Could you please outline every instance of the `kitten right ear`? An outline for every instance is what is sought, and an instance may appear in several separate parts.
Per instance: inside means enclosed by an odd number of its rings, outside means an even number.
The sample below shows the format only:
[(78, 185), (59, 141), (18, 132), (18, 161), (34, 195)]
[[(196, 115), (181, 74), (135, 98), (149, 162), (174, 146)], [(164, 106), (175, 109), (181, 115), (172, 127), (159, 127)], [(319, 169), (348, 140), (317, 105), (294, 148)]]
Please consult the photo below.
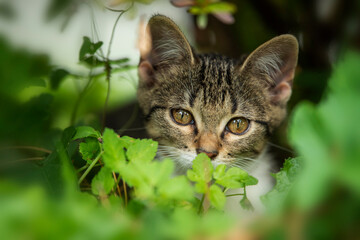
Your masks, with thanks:
[(295, 37), (289, 34), (285, 34), (274, 38), (261, 45), (248, 56), (241, 68), (241, 72), (247, 72), (254, 76), (256, 76), (260, 79), (267, 81), (269, 85), (269, 93), (271, 97), (271, 102), (274, 104), (284, 106), (290, 98), (293, 80), (298, 57), (298, 43)]
[(156, 15), (150, 19), (144, 34), (140, 38), (140, 63), (138, 68), (140, 80), (145, 82), (150, 88), (155, 82), (154, 75), (154, 71), (165, 68), (171, 65), (190, 64), (194, 64), (194, 58), (191, 47), (184, 35), (175, 23), (170, 19), (162, 15)]

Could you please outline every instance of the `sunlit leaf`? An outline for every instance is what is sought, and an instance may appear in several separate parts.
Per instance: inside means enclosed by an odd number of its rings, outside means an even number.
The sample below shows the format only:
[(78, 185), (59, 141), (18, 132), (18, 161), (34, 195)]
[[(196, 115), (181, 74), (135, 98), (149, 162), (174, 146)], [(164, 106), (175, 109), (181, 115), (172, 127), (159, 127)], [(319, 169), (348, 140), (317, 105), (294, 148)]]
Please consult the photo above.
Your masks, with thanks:
[(212, 178), (213, 169), (213, 165), (211, 163), (210, 159), (206, 154), (202, 153), (200, 153), (193, 161), (192, 170), (187, 171), (189, 172), (193, 172), (196, 177), (190, 180), (194, 181), (198, 181), (201, 180), (206, 182), (210, 182)]
[(156, 155), (158, 143), (152, 140), (148, 139), (137, 139), (133, 144), (129, 146), (127, 151), (126, 153), (127, 157), (130, 161), (134, 161), (149, 162), (154, 159), (155, 155)]
[(268, 210), (273, 211), (278, 211), (283, 209), (285, 205), (285, 201), (286, 201), (298, 175), (302, 168), (301, 166), (302, 162), (300, 158), (291, 158), (286, 160), (284, 164), (282, 169), (277, 173), (273, 175), (276, 181), (274, 188), (268, 193), (261, 198), (262, 202), (266, 205)]
[(166, 198), (164, 199), (179, 200), (189, 200), (193, 198), (194, 194), (193, 190), (185, 176), (180, 176), (173, 178), (169, 179), (161, 184), (158, 190), (160, 196)]
[(236, 12), (236, 5), (231, 3), (225, 2), (215, 2), (208, 5), (204, 8), (204, 11), (207, 13), (232, 13)]
[(227, 188), (240, 188), (244, 186), (245, 182), (249, 177), (248, 173), (241, 169), (239, 168), (233, 167), (229, 169), (228, 169), (225, 174), (224, 174), (214, 177), (216, 181), (215, 182)]
[(81, 126), (76, 128), (76, 132), (72, 139), (72, 140), (81, 139), (79, 138), (93, 137), (97, 138), (101, 137), (100, 133), (96, 130), (91, 127), (87, 126)]
[(226, 166), (225, 164), (221, 164), (217, 166), (213, 174), (215, 180), (218, 179), (222, 179), (220, 178), (224, 177), (226, 170)]
[(226, 198), (223, 192), (220, 187), (214, 184), (210, 187), (209, 198), (210, 202), (212, 206), (219, 210), (222, 210), (225, 204), (226, 200)]
[(125, 161), (125, 157), (124, 146), (120, 138), (113, 130), (106, 128), (103, 135), (103, 145), (104, 153), (103, 158), (105, 165), (113, 171), (119, 172), (121, 169), (122, 165)]
[(79, 151), (81, 154), (83, 159), (89, 164), (91, 164), (93, 159), (100, 153), (100, 144), (98, 140), (98, 139), (90, 137), (86, 138), (85, 137), (85, 142), (80, 143), (79, 147)]
[(109, 194), (112, 189), (114, 186), (114, 180), (112, 176), (112, 172), (109, 168), (105, 167), (102, 167), (100, 171), (98, 173), (93, 179), (91, 183), (91, 189), (93, 194), (98, 195), (104, 195)]

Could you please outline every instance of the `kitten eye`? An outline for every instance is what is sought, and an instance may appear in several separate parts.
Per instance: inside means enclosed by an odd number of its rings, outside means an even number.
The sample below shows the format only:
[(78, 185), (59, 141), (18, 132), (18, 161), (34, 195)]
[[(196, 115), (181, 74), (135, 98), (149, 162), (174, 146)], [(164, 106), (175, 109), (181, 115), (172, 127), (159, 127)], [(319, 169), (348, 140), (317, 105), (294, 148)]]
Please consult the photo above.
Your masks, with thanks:
[(232, 133), (237, 135), (241, 135), (242, 134), (248, 129), (249, 125), (249, 120), (245, 118), (241, 117), (239, 118), (235, 118), (230, 120), (226, 126), (227, 130), (228, 130)]
[(172, 109), (171, 112), (173, 119), (175, 122), (181, 125), (187, 125), (192, 123), (193, 121), (193, 117), (191, 113), (185, 110), (181, 109)]

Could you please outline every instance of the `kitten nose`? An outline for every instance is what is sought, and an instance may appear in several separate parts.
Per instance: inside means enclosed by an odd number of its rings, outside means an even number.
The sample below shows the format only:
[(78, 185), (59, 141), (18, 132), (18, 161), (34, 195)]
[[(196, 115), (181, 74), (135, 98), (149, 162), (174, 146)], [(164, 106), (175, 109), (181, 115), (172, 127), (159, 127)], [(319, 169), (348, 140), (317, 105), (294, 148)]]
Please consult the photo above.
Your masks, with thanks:
[(201, 148), (200, 148), (196, 150), (198, 155), (200, 153), (205, 153), (209, 158), (213, 160), (218, 154), (218, 151), (215, 151), (209, 152)]

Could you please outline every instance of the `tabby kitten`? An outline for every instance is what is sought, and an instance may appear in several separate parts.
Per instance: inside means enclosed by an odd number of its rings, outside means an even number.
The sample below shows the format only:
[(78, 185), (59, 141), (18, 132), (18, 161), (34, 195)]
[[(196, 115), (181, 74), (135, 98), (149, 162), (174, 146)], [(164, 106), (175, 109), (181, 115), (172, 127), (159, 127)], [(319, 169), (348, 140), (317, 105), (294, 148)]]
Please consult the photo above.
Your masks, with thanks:
[[(158, 158), (169, 157), (175, 161), (178, 173), (183, 173), (192, 166), (192, 160), (200, 153), (204, 153), (210, 157), (214, 166), (221, 164), (239, 167), (247, 171), (259, 179), (258, 186), (248, 188), (249, 199), (259, 205), (259, 195), (266, 193), (271, 183), (266, 151), (267, 138), (286, 116), (286, 104), (290, 97), (295, 68), (297, 63), (298, 47), (297, 39), (290, 35), (283, 35), (274, 38), (260, 46), (245, 59), (231, 59), (221, 55), (211, 54), (197, 54), (189, 44), (183, 33), (173, 21), (163, 15), (156, 15), (149, 20), (145, 34), (142, 38), (140, 53), (141, 57), (138, 69), (139, 75), (138, 100), (146, 119), (146, 129), (151, 138), (159, 142)], [(231, 198), (237, 206), (238, 199)]]

